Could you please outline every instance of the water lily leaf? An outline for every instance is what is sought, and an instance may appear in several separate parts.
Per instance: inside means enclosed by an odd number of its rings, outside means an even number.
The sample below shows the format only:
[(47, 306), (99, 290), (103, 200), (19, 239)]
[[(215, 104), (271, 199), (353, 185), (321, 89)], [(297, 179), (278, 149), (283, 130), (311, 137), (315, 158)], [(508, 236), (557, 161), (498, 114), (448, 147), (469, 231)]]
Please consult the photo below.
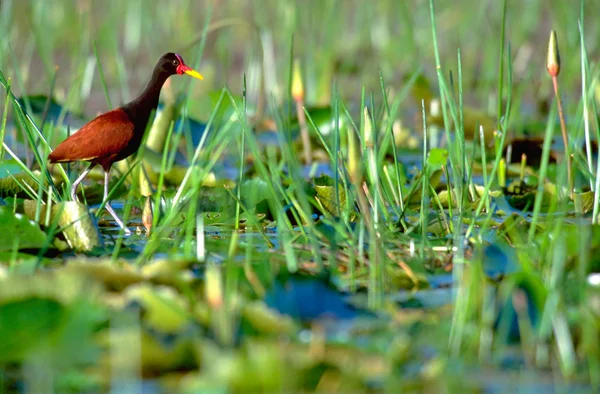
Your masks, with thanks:
[[(7, 262), (15, 263), (10, 271), (16, 271), (20, 273), (29, 273), (29, 274), (34, 272), (39, 263), (37, 256), (33, 254), (21, 252), (5, 251), (0, 253), (0, 262), (9, 263)], [(3, 274), (2, 270), (4, 266), (0, 265), (0, 278)], [(42, 259), (43, 263), (42, 264), (51, 262), (48, 259)]]
[(448, 158), (448, 150), (439, 148), (434, 148), (430, 150), (427, 159), (427, 166), (428, 170), (431, 173), (435, 171), (440, 170), (443, 166), (447, 164)]
[[(13, 159), (4, 159), (0, 164), (0, 197), (11, 197), (17, 195), (25, 195), (23, 188), (28, 187), (37, 192), (39, 186), (36, 180), (22, 170), (21, 166)], [(39, 169), (32, 172), (37, 179), (42, 179)]]
[[(103, 246), (103, 241), (99, 229), (95, 220), (88, 207), (81, 203), (73, 201), (64, 201), (52, 206), (50, 220), (56, 223), (61, 228), (70, 248), (77, 251), (91, 251), (95, 248)], [(36, 202), (31, 200), (25, 200), (23, 207), (26, 215), (31, 218), (35, 217)], [(45, 217), (46, 213), (46, 206), (42, 204), (40, 217)]]
[[(103, 347), (117, 349), (119, 357), (114, 357), (114, 351), (103, 353), (98, 364), (103, 372), (107, 374), (111, 371), (131, 370), (132, 366), (139, 368), (144, 376), (156, 375), (175, 370), (190, 370), (198, 367), (194, 355), (194, 342), (200, 335), (195, 329), (178, 335), (163, 335), (142, 323), (142, 326), (130, 325), (116, 329), (106, 330), (97, 336), (97, 340)], [(127, 317), (122, 318), (127, 322)], [(128, 311), (124, 313), (132, 313)]]
[[(119, 301), (119, 309), (123, 314), (123, 320), (135, 313), (141, 317), (140, 325), (128, 325), (114, 330), (109, 334), (105, 332), (100, 339), (101, 343), (125, 349), (121, 357), (116, 359), (105, 353), (100, 363), (105, 368), (128, 368), (132, 365), (140, 365), (144, 374), (148, 374), (180, 368), (190, 368), (196, 366), (193, 354), (193, 340), (199, 336), (198, 328), (192, 323), (184, 299), (170, 287), (162, 286), (156, 286), (146, 283), (140, 283), (128, 287)], [(136, 344), (135, 348), (128, 352), (132, 344)]]
[(103, 260), (95, 260), (84, 259), (82, 260), (71, 261), (63, 270), (67, 272), (71, 272), (80, 276), (88, 278), (93, 281), (102, 284), (108, 291), (119, 291), (123, 290), (129, 286), (136, 283), (142, 282), (144, 279), (143, 275), (132, 265), (128, 263), (114, 262), (109, 259)]
[[(535, 200), (537, 193), (537, 187), (530, 186), (517, 182), (509, 185), (505, 191), (506, 197), (509, 204), (514, 208), (524, 210), (532, 210), (534, 206)], [(549, 183), (545, 183), (543, 192), (541, 208), (548, 208), (553, 201), (558, 198), (556, 185)]]
[(273, 217), (270, 211), (270, 207), (268, 202), (271, 197), (271, 192), (266, 182), (259, 178), (253, 178), (244, 182), (241, 187), (241, 199), (246, 208), (256, 214), (262, 214), (269, 215), (269, 219)]
[[(202, 372), (196, 376), (188, 376), (183, 383), (184, 393), (214, 393), (219, 392), (256, 393), (293, 392), (300, 382), (304, 381), (301, 368), (311, 362), (312, 358), (306, 354), (294, 357), (297, 352), (292, 352), (289, 342), (267, 338), (254, 339), (249, 337), (244, 342), (239, 351), (229, 352), (225, 357), (221, 350), (208, 341), (204, 341), (197, 354), (201, 358)], [(172, 386), (173, 392), (179, 389), (183, 386), (179, 383)]]
[(168, 334), (175, 334), (181, 331), (189, 321), (189, 315), (186, 311), (186, 306), (184, 301), (181, 296), (170, 287), (164, 286), (155, 286), (145, 283), (129, 286), (124, 294), (126, 303), (134, 302), (140, 306), (144, 312), (144, 322), (153, 329), (161, 333)]
[[(440, 204), (445, 208), (449, 207), (450, 196), (447, 189), (443, 189), (437, 194)], [(477, 198), (474, 202), (477, 206), (480, 199), (484, 194), (485, 187), (481, 185), (475, 185), (475, 193)], [(451, 199), (453, 207), (457, 207), (458, 197), (458, 190), (454, 187)], [(490, 190), (488, 193), (488, 198), (494, 198), (499, 197), (503, 194), (501, 190)]]
[(336, 191), (334, 179), (326, 175), (321, 175), (323, 176), (314, 179), (313, 183), (316, 193), (316, 198), (321, 204), (325, 210), (335, 217), (339, 217), (342, 209), (346, 206), (346, 195), (341, 183), (338, 183), (337, 193)]
[[(412, 290), (425, 288), (429, 286), (427, 278), (424, 272), (412, 272), (408, 273), (405, 269), (402, 269), (395, 265), (387, 268), (385, 273), (388, 275), (390, 284), (396, 289), (412, 289)], [(422, 271), (422, 267), (417, 264), (410, 264), (415, 266), (415, 270)]]
[(90, 251), (97, 247), (103, 246), (102, 238), (96, 222), (93, 216), (89, 211), (87, 206), (81, 203), (73, 201), (66, 201), (55, 205), (52, 209), (53, 220), (57, 220), (59, 227), (63, 229), (63, 233), (71, 248), (77, 251)]
[(276, 311), (267, 307), (263, 301), (256, 301), (250, 303), (244, 307), (242, 314), (245, 320), (256, 330), (261, 333), (278, 335), (283, 334), (291, 334), (297, 330), (297, 328), (293, 320), (288, 316), (281, 315)]
[[(528, 233), (531, 224), (521, 216), (516, 214), (512, 214), (506, 218), (498, 228), (497, 231), (499, 237), (503, 237), (512, 246), (525, 245), (528, 239)], [(541, 228), (538, 224), (537, 229)]]
[[(505, 166), (506, 170), (506, 177), (518, 177), (521, 175), (522, 171), (524, 176), (536, 176), (537, 174), (535, 170), (531, 167), (527, 165), (523, 172), (520, 164), (520, 163), (516, 164), (509, 164)], [(473, 175), (479, 175), (483, 174), (483, 166), (479, 161), (475, 160), (472, 164)], [(494, 163), (487, 163), (486, 168), (488, 175), (493, 169)]]
[(38, 345), (40, 341), (55, 330), (59, 326), (64, 311), (62, 307), (58, 302), (54, 300), (34, 298), (29, 298), (22, 300), (16, 300), (0, 304), (0, 322), (10, 322), (10, 324), (0, 324), (0, 361), (21, 361), (30, 350)]
[[(322, 106), (320, 107), (313, 107), (307, 108), (307, 112), (309, 113), (310, 117), (323, 136), (328, 136), (333, 134), (336, 126), (336, 118), (333, 109), (329, 106)], [(345, 113), (340, 111), (339, 116), (339, 126), (340, 130), (348, 126), (350, 123)], [(299, 128), (297, 119), (293, 119), (291, 127), (294, 128)]]
[(38, 273), (34, 275), (23, 275), (13, 274), (0, 279), (0, 362), (16, 362), (21, 361), (34, 351), (38, 357), (43, 354), (51, 358), (56, 365), (71, 363), (81, 360), (89, 362), (95, 355), (95, 345), (91, 338), (95, 326), (103, 315), (102, 309), (97, 305), (90, 302), (92, 296), (97, 297), (96, 287), (84, 282), (79, 277), (61, 272)]
[[(24, 188), (28, 188), (37, 192), (39, 186), (37, 182), (29, 175), (25, 173), (20, 173), (15, 175), (9, 176), (5, 178), (0, 179), (0, 196), (9, 197), (17, 196), (18, 197), (23, 197), (30, 196), (25, 192)], [(37, 170), (33, 171), (33, 173), (36, 177), (41, 175), (39, 171)]]
[(581, 193), (574, 193), (574, 199), (575, 211), (581, 214), (585, 214), (589, 212), (593, 209), (595, 193), (591, 191)]
[(262, 179), (258, 178), (254, 178), (249, 180), (244, 181), (241, 187), (241, 194), (242, 200), (248, 209), (249, 208), (254, 207), (260, 202), (267, 199), (271, 196), (270, 190), (267, 183)]
[(10, 251), (16, 249), (39, 249), (45, 247), (48, 241), (48, 237), (40, 228), (38, 224), (30, 220), (25, 216), (21, 214), (17, 214), (13, 213), (11, 208), (7, 206), (0, 206), (0, 233), (3, 234), (0, 244), (0, 251)]

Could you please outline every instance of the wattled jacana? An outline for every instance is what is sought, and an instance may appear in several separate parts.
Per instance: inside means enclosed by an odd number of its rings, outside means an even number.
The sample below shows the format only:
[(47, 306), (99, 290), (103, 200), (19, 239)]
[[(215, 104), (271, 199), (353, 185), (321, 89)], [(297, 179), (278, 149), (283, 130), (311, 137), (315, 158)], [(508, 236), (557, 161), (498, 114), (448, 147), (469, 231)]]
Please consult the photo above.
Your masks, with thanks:
[(186, 65), (180, 55), (172, 53), (167, 53), (161, 57), (155, 67), (150, 81), (144, 91), (137, 98), (121, 107), (98, 116), (84, 126), (57, 146), (48, 157), (51, 163), (63, 163), (77, 161), (87, 161), (91, 164), (76, 180), (72, 185), (70, 192), (72, 200), (76, 201), (76, 188), (97, 163), (104, 169), (104, 193), (105, 207), (125, 233), (130, 234), (129, 230), (118, 217), (108, 201), (109, 172), (113, 163), (124, 159), (136, 152), (141, 144), (146, 126), (152, 111), (157, 108), (161, 89), (168, 77), (175, 74), (181, 75), (186, 74), (199, 79), (203, 79), (202, 75)]

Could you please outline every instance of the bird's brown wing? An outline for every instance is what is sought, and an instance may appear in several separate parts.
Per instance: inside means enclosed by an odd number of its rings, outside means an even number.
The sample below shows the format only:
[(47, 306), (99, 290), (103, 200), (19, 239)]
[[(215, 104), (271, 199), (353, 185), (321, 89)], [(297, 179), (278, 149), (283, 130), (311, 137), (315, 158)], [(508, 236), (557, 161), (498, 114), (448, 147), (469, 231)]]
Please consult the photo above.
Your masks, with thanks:
[(99, 115), (61, 143), (52, 151), (48, 157), (51, 163), (60, 162), (70, 162), (78, 160), (89, 161), (115, 156), (124, 149), (126, 148), (133, 135), (134, 125), (126, 113), (121, 109), (116, 109), (100, 115)]

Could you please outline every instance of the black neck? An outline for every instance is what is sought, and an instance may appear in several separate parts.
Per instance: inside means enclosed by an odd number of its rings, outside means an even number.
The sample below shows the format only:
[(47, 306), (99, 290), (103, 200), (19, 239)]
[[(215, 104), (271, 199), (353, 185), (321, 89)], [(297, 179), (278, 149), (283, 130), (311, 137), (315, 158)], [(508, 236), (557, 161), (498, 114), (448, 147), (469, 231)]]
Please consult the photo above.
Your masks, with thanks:
[(157, 68), (154, 71), (151, 79), (144, 91), (135, 99), (122, 107), (136, 126), (145, 129), (149, 117), (152, 111), (157, 108), (162, 87), (169, 76), (162, 70)]

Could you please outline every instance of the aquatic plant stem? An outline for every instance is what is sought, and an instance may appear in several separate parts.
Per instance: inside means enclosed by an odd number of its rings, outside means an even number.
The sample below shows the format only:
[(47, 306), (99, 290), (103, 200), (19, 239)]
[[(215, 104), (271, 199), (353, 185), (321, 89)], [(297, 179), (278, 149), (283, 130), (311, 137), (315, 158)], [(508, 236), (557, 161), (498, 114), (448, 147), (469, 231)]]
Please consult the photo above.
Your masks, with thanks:
[(547, 55), (546, 60), (546, 66), (548, 74), (551, 75), (554, 92), (557, 102), (558, 113), (560, 122), (567, 163), (567, 172), (568, 178), (569, 196), (572, 201), (573, 197), (573, 189), (572, 162), (569, 149), (568, 138), (561, 98), (559, 94), (558, 77), (561, 67), (560, 55), (556, 31), (552, 30), (549, 38)]
[(305, 96), (303, 83), (300, 68), (299, 61), (296, 59), (293, 64), (291, 93), (295, 103), (296, 111), (303, 147), (304, 160), (306, 165), (310, 165), (312, 162), (312, 155), (310, 139), (308, 131), (306, 116), (304, 109), (304, 98)]
[(568, 136), (563, 112), (562, 101), (559, 94), (559, 89), (557, 76), (552, 76), (553, 87), (557, 103), (558, 112), (564, 146), (565, 151), (565, 155), (567, 162), (567, 171), (569, 190), (569, 195), (572, 200), (573, 198), (573, 189), (574, 187), (572, 171), (572, 160), (569, 147), (568, 140)]

